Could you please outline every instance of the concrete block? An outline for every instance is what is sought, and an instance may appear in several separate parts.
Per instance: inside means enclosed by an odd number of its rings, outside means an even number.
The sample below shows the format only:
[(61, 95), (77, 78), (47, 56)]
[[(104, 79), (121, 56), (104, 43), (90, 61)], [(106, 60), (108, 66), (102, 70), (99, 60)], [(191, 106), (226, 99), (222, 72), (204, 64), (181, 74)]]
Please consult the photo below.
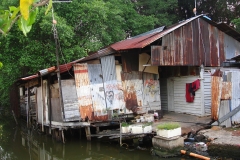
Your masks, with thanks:
[(183, 147), (184, 145), (184, 138), (179, 136), (170, 138), (166, 138), (158, 136), (156, 136), (152, 138), (152, 143), (155, 148), (159, 148), (172, 149), (178, 147)]

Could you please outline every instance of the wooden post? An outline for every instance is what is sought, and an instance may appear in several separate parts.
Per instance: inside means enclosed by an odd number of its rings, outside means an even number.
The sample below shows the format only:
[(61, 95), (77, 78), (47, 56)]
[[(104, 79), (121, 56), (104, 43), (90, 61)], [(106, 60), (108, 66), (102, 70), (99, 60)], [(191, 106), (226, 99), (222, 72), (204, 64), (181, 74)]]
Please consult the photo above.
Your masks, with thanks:
[(189, 152), (190, 153), (186, 152), (188, 151), (182, 150), (181, 151), (182, 154), (186, 154), (190, 156), (194, 156), (193, 157), (205, 160), (211, 160), (209, 159), (211, 158), (207, 157), (201, 155)]
[(100, 133), (99, 132), (99, 127), (100, 126), (96, 127), (96, 134)]
[(122, 146), (122, 123), (120, 121), (120, 146)]
[(65, 143), (64, 130), (60, 131), (62, 132), (62, 142)]
[(87, 140), (91, 141), (91, 135), (90, 126), (86, 127), (85, 128), (86, 136)]

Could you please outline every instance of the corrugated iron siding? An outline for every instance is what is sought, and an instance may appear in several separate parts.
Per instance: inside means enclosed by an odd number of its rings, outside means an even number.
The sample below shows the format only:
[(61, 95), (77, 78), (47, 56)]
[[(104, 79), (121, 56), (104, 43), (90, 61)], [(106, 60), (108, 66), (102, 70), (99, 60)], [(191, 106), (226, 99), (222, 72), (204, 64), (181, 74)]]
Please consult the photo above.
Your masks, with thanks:
[[(219, 120), (221, 118), (230, 112), (230, 105), (229, 107), (230, 103), (230, 100), (222, 100), (220, 104), (219, 115)], [(231, 127), (231, 120), (229, 117), (227, 120), (222, 123), (221, 124), (221, 125), (225, 125), (227, 128), (230, 127)]]
[(88, 73), (90, 82), (90, 86), (92, 99), (94, 115), (94, 119), (97, 117), (107, 115), (106, 109), (106, 103), (104, 89), (103, 80), (103, 76), (101, 66), (101, 64), (89, 64), (87, 65), (88, 69)]
[(240, 54), (240, 44), (239, 42), (235, 40), (231, 37), (230, 36), (225, 34), (224, 37), (224, 49), (226, 54), (227, 52), (226, 57), (226, 59), (231, 59), (232, 57), (236, 57), (235, 56)]
[(121, 76), (122, 76), (123, 89), (124, 95), (124, 99), (126, 103), (126, 107), (128, 110), (132, 110), (133, 112), (137, 112), (137, 107), (142, 107), (143, 105), (143, 90), (142, 73), (140, 72), (136, 72), (134, 71), (130, 73), (122, 72)]
[(203, 74), (203, 79), (204, 83), (203, 81), (204, 85), (203, 87), (204, 91), (204, 106), (205, 114), (207, 115), (211, 115), (211, 70), (205, 70)]
[[(233, 71), (227, 75), (231, 77), (232, 87), (232, 95), (231, 106), (231, 110), (232, 110), (239, 106), (240, 104), (240, 72), (238, 71)], [(232, 122), (235, 123), (240, 123), (240, 112), (236, 113), (233, 117), (232, 115)]]
[(93, 118), (93, 110), (92, 106), (93, 106), (92, 102), (92, 98), (90, 88), (90, 84), (89, 80), (87, 64), (85, 63), (83, 64), (75, 64), (74, 67), (74, 71), (76, 87), (78, 99), (79, 104), (80, 114), (82, 119), (89, 118), (91, 121)]
[[(173, 101), (174, 109), (175, 112), (184, 113), (195, 115), (202, 115), (201, 108), (201, 92), (202, 86), (200, 86), (200, 87), (195, 93), (194, 101), (192, 103), (186, 102), (185, 94), (186, 90), (186, 83), (191, 83), (198, 79), (200, 77), (196, 76), (186, 76), (184, 77), (173, 77), (168, 79), (169, 81), (173, 80), (174, 82), (174, 94), (172, 98), (174, 102)], [(170, 87), (169, 89), (171, 89)]]
[(101, 57), (101, 60), (102, 70), (104, 82), (115, 80), (116, 80), (116, 72), (115, 61), (115, 57), (113, 56), (104, 56), (106, 57)]
[(167, 78), (161, 78), (160, 81), (160, 89), (161, 103), (161, 109), (164, 110), (168, 110), (168, 99), (167, 84)]
[(202, 63), (206, 66), (220, 66), (225, 59), (232, 56), (234, 54), (240, 54), (240, 43), (231, 37), (227, 35), (215, 27), (211, 25), (205, 21), (201, 19), (196, 19), (162, 37), (162, 46), (152, 46), (152, 65), (169, 66), (183, 65), (194, 66), (200, 66)]
[(121, 81), (118, 81), (117, 78), (116, 74), (115, 57), (113, 56), (105, 56), (107, 57), (102, 57), (101, 60), (102, 70), (104, 83), (105, 95), (107, 106), (108, 109), (113, 110), (119, 110), (116, 112), (123, 111), (124, 111), (125, 105), (124, 97), (123, 92), (122, 85)]
[(158, 75), (150, 73), (143, 73), (143, 81), (144, 85), (143, 96), (143, 106), (146, 107), (151, 107), (146, 109), (149, 110), (147, 109), (156, 110), (161, 110), (160, 90), (159, 79)]

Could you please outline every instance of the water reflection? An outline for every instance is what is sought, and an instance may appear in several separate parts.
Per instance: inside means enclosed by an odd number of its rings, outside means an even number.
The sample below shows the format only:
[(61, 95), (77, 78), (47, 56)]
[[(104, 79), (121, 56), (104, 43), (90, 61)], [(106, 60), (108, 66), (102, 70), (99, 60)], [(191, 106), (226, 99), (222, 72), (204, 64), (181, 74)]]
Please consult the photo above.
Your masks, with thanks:
[[(124, 160), (156, 160), (161, 158), (154, 156), (150, 155), (150, 150), (139, 150), (136, 145), (132, 149), (122, 147), (122, 149), (117, 142), (112, 142), (108, 140), (104, 141), (98, 139), (94, 139), (90, 142), (75, 136), (67, 136), (67, 143), (63, 144), (51, 138), (51, 136), (39, 134), (37, 131), (27, 129), (24, 125), (20, 127), (12, 127), (6, 128), (6, 132), (4, 134), (5, 139), (0, 144), (0, 158), (4, 160), (12, 159), (23, 160)], [(176, 157), (171, 160), (181, 160), (181, 158), (176, 158)], [(183, 158), (188, 160), (188, 157)]]

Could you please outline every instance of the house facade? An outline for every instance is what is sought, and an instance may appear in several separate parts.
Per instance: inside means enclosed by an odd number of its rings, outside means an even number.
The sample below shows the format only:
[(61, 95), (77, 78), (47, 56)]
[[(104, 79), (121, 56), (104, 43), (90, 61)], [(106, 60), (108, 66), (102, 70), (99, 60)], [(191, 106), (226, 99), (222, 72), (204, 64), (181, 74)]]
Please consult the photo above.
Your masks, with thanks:
[[(115, 43), (88, 56), (82, 59), (66, 64), (60, 65), (61, 82), (56, 78), (57, 68), (53, 67), (40, 71), (37, 74), (21, 78), (19, 82), (21, 105), (21, 110), (29, 116), (35, 113), (35, 118), (38, 123), (48, 126), (60, 125), (62, 127), (71, 124), (70, 127), (78, 125), (86, 125), (79, 122), (87, 122), (108, 121), (120, 116), (130, 115), (134, 113), (142, 114), (143, 113), (160, 111), (162, 110), (204, 116), (212, 114), (213, 104), (212, 96), (214, 92), (212, 89), (212, 74), (219, 68), (228, 72), (232, 72), (233, 70), (229, 68), (224, 68), (225, 62), (233, 57), (240, 54), (240, 34), (225, 24), (217, 24), (204, 15), (200, 15), (181, 22), (167, 28), (161, 27), (134, 37)], [(232, 108), (237, 107), (240, 103), (237, 96), (231, 106)], [(239, 72), (238, 68), (234, 68), (234, 73)], [(234, 95), (226, 100), (234, 99)], [(234, 82), (232, 77), (228, 82)], [(238, 115), (235, 121), (240, 121)], [(239, 74), (231, 74), (235, 76)]]

